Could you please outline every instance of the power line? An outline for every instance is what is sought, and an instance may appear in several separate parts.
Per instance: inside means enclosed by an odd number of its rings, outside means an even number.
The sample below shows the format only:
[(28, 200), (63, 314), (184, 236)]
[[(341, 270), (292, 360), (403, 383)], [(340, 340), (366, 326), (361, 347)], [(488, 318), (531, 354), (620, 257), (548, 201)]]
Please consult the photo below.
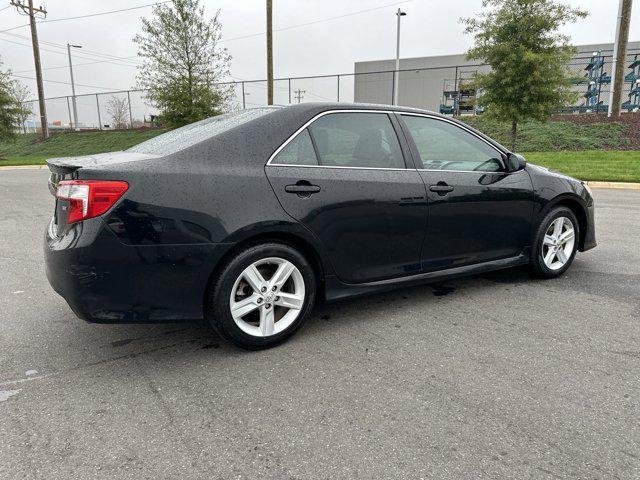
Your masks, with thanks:
[(171, 3), (172, 0), (166, 0), (164, 1), (156, 2), (139, 6), (122, 9), (83, 15), (63, 18), (59, 19), (55, 19), (45, 20), (38, 23), (46, 23), (64, 21), (98, 16), (134, 10), (162, 4)]
[[(95, 88), (104, 90), (115, 91), (125, 91), (125, 89), (116, 88), (99, 86), (92, 85), (82, 84), (75, 82), (76, 85), (85, 87), (90, 88)], [(50, 83), (62, 84), (67, 85), (71, 85), (70, 82), (59, 81), (53, 80), (43, 79), (43, 81)], [(31, 80), (35, 80), (35, 78), (21, 75), (17, 75), (12, 73), (10, 75), (17, 78), (27, 79)]]
[[(80, 66), (100, 64), (106, 62), (103, 60), (96, 60), (98, 61), (89, 62), (74, 64), (74, 68)], [(69, 65), (63, 65), (59, 66), (42, 68), (42, 70), (67, 69)], [(121, 64), (110, 62), (110, 64), (123, 66), (136, 68), (136, 65)], [(28, 73), (32, 70), (21, 70), (19, 71), (15, 71), (12, 73)], [(121, 57), (124, 58), (133, 58), (131, 57)]]
[[(156, 2), (148, 4), (128, 8), (109, 11), (96, 13), (56, 19), (42, 20), (36, 23), (47, 23), (56, 22), (79, 19), (111, 14), (134, 10), (167, 3), (169, 3), (173, 0), (166, 0), (164, 1)], [(30, 24), (24, 24), (0, 31), (1, 33), (13, 30), (24, 27)]]
[[(109, 59), (101, 59), (100, 63), (111, 63), (111, 64), (132, 67), (138, 66), (132, 63), (119, 63)], [(66, 56), (66, 53), (61, 51), (53, 50), (49, 48), (41, 48), (39, 49), (48, 52)], [(17, 45), (30, 48), (32, 46), (21, 43), (2, 38), (0, 40)], [(95, 57), (87, 55), (83, 55), (79, 57), (81, 58), (88, 59), (92, 60), (100, 57)], [(114, 60), (117, 58), (119, 57), (114, 57)], [(123, 58), (128, 58), (126, 57), (120, 57)]]
[[(100, 63), (111, 63), (115, 65), (134, 67), (139, 65), (135, 62), (129, 62), (128, 59), (133, 58), (137, 58), (137, 55), (125, 57), (119, 57), (95, 51), (85, 49), (81, 52), (75, 52), (78, 57), (89, 59), (106, 59), (103, 60), (78, 64), (78, 66), (95, 64)], [(402, 1), (348, 13), (338, 16), (330, 17), (300, 24), (293, 25), (274, 30), (277, 31), (282, 31), (324, 22), (377, 10), (400, 4), (411, 2), (413, 0), (404, 0)], [(109, 14), (143, 8), (159, 4), (169, 3), (171, 0), (122, 9), (59, 19), (55, 19), (38, 22), (39, 23), (68, 20)], [(264, 32), (226, 39), (221, 41), (230, 41), (264, 35)], [(46, 41), (41, 41), (41, 43), (66, 50), (66, 45)], [(15, 28), (20, 28), (21, 26), (1, 31), (0, 32), (16, 37), (28, 39), (28, 37), (17, 34), (6, 33), (6, 32)], [(42, 50), (63, 55), (66, 53), (43, 48)], [(59, 67), (50, 67), (46, 70), (52, 69), (67, 68), (61, 66)], [(14, 42), (9, 42), (28, 47), (30, 46)], [(118, 63), (113, 60), (123, 61), (128, 63)]]
[[(97, 64), (100, 63), (110, 63), (116, 65), (132, 67), (137, 67), (138, 63), (127, 60), (138, 56), (119, 57), (85, 49), (83, 52), (76, 52), (77, 56), (90, 60), (99, 59), (94, 61), (77, 64), (77, 66)], [(402, 4), (411, 2), (413, 0), (405, 0), (397, 2), (361, 10), (340, 15), (275, 29), (275, 31), (284, 31), (305, 26), (321, 23), (364, 13)], [(157, 2), (128, 8), (64, 18), (60, 19), (43, 20), (37, 23), (45, 23), (70, 20), (105, 15), (144, 8), (155, 5), (170, 3), (171, 0)], [(225, 39), (221, 41), (230, 41), (259, 36), (266, 34), (262, 32), (253, 34)], [(12, 30), (26, 25), (23, 25), (0, 31), (0, 32), (16, 37), (29, 38), (17, 34), (5, 33)], [(66, 49), (66, 46), (52, 42), (42, 41), (41, 43), (57, 48)], [(43, 48), (42, 50), (63, 55), (67, 55), (64, 52)], [(28, 47), (30, 46), (5, 39), (0, 39), (18, 45)], [(50, 67), (46, 70), (55, 69), (66, 68), (66, 66), (61, 66), (57, 67)], [(86, 85), (81, 85), (96, 88), (114, 90), (106, 87), (97, 87)], [(48, 82), (54, 83), (69, 84), (66, 82), (62, 82), (46, 80)], [(324, 99), (325, 97), (309, 92), (309, 94)], [(298, 95), (303, 95), (307, 91), (298, 90)], [(118, 61), (123, 61), (128, 63), (118, 63)], [(298, 97), (298, 102), (302, 99)]]
[[(406, 3), (412, 2), (414, 0), (405, 0), (397, 2), (367, 9), (357, 11), (341, 15), (317, 20), (275, 29), (273, 31), (283, 31), (301, 27), (325, 22), (343, 18), (381, 9)], [(231, 41), (265, 35), (267, 32), (261, 32), (252, 34), (224, 39), (221, 40), (222, 42)]]
[[(315, 93), (310, 91), (309, 90), (308, 94), (316, 97), (320, 99), (330, 101), (334, 101), (334, 99), (329, 98)], [(307, 91), (302, 91), (305, 92)]]
[[(106, 58), (110, 60), (119, 60), (123, 59), (136, 58), (137, 55), (122, 57), (115, 56), (113, 55), (86, 49), (81, 52), (77, 52), (77, 55), (82, 57), (89, 58)], [(41, 41), (39, 43), (66, 50), (66, 45), (61, 44), (53, 42), (45, 41)], [(14, 37), (24, 39), (29, 39), (29, 37), (23, 35), (12, 33), (3, 33), (4, 35), (8, 35)], [(134, 66), (138, 64), (133, 63)], [(56, 53), (61, 53), (59, 52), (53, 52)]]
[(9, 31), (31, 25), (28, 23), (26, 24), (25, 24), (13, 27), (3, 30), (0, 31), (0, 33), (8, 32)]
[[(84, 56), (91, 57), (104, 58), (108, 60), (121, 60), (126, 59), (137, 58), (138, 56), (137, 54), (124, 57), (120, 57), (91, 50), (85, 49), (81, 52), (77, 52)], [(131, 61), (131, 65), (137, 66), (137, 63)]]

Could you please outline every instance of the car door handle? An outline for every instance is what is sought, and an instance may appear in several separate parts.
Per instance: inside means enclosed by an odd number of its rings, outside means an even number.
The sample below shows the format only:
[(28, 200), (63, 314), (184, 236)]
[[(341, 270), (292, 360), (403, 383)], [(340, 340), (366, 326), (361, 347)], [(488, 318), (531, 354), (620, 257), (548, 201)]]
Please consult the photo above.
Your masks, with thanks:
[(321, 187), (317, 185), (314, 185), (307, 181), (300, 181), (293, 185), (285, 185), (285, 191), (289, 193), (295, 193), (301, 196), (308, 196), (314, 193), (320, 192)]
[(445, 194), (454, 190), (454, 187), (447, 184), (443, 182), (438, 182), (438, 184), (429, 186), (429, 190), (435, 192), (436, 192), (440, 195), (445, 195)]

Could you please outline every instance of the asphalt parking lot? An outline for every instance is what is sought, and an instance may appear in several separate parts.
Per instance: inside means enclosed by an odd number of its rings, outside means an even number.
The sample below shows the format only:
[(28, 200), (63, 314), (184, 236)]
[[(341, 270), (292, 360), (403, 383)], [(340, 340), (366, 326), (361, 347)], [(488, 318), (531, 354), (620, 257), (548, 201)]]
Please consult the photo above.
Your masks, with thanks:
[(640, 478), (640, 191), (595, 190), (598, 248), (579, 256), (566, 276), (552, 281), (532, 280), (524, 270), (511, 270), (319, 307), (304, 328), (287, 343), (275, 349), (253, 353), (236, 350), (201, 324), (95, 325), (79, 321), (46, 282), (42, 257), (42, 233), (53, 209), (44, 170), (0, 171), (0, 479), (48, 478), (265, 478), (288, 479), (333, 478)]

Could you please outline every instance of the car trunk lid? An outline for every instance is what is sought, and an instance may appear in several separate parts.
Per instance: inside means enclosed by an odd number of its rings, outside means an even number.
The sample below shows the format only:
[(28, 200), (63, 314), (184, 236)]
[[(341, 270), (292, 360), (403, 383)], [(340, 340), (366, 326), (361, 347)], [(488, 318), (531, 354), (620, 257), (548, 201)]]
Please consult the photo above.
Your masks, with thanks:
[(54, 213), (50, 233), (60, 236), (67, 229), (68, 208), (70, 203), (55, 196), (60, 181), (84, 178), (88, 175), (82, 175), (82, 169), (91, 170), (91, 174), (101, 169), (110, 172), (109, 177), (113, 180), (124, 180), (119, 173), (118, 165), (126, 163), (156, 158), (158, 156), (134, 152), (121, 151), (108, 153), (71, 157), (52, 158), (45, 161), (51, 173), (48, 182), (48, 189), (55, 199)]

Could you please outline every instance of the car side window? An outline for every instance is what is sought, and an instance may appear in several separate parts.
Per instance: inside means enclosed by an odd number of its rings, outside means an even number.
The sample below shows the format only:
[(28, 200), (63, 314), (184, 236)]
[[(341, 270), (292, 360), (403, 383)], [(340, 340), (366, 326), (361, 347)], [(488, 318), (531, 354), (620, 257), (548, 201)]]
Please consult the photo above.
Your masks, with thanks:
[(484, 171), (495, 172), (504, 170), (500, 152), (479, 138), (460, 127), (451, 123), (433, 118), (407, 115), (401, 115), (415, 143), (423, 165), (423, 169), (439, 170)]
[(271, 162), (271, 164), (304, 165), (317, 165), (318, 162), (308, 130), (304, 129), (277, 154)]
[(397, 136), (390, 119), (386, 113), (364, 113), (333, 113), (322, 116), (313, 122), (309, 128), (318, 152), (320, 165), (327, 166), (384, 168), (406, 168)]

